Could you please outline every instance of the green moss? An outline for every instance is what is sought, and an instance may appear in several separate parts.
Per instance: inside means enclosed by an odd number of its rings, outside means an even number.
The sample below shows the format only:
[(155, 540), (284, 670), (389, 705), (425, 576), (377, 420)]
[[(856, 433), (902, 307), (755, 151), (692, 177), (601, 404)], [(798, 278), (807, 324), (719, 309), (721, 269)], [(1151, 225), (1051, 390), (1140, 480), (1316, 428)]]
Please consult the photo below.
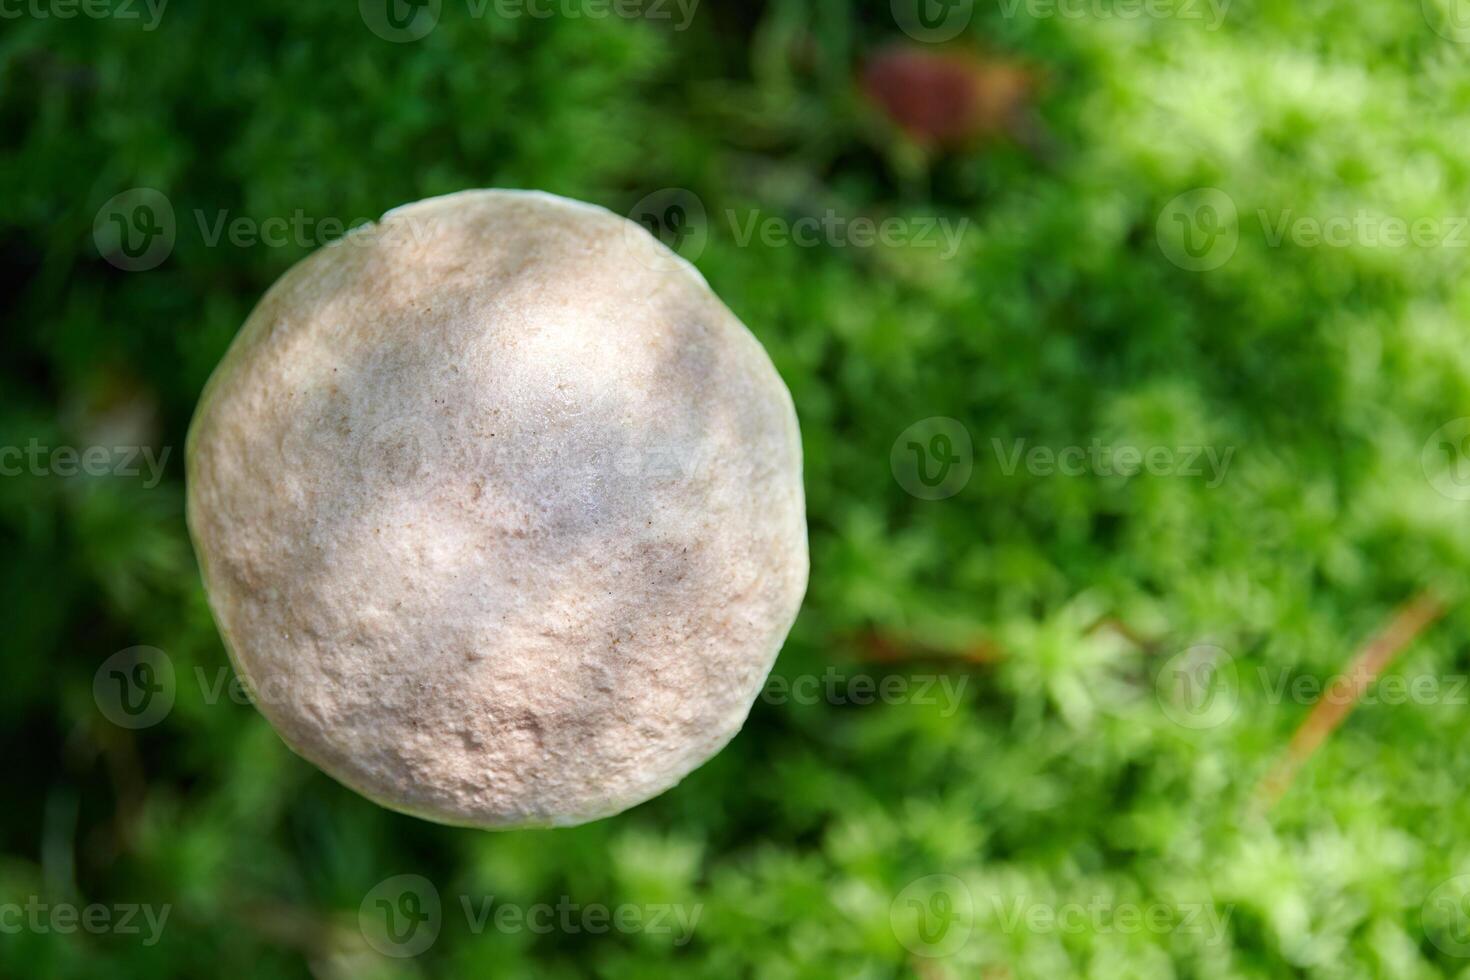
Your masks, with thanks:
[[(171, 905), (162, 939), (27, 929), (0, 937), (2, 976), (1175, 977), (1431, 977), (1465, 972), (1463, 914), (1440, 885), (1470, 871), (1470, 713), (1462, 596), (1470, 560), (1470, 503), (1444, 494), (1441, 426), (1470, 414), (1466, 276), (1470, 49), (1436, 33), (1419, 5), (1232, 3), (1218, 30), (1181, 18), (1039, 17), (984, 3), (956, 43), (1031, 65), (1037, 79), (1021, 136), (930, 153), (905, 140), (861, 98), (858, 66), (902, 36), (886, 2), (701, 5), (688, 32), (651, 20), (474, 17), (456, 0), (422, 41), (385, 43), (348, 4), (168, 5), (155, 31), (118, 19), (18, 17), (0, 31), (0, 221), (7, 355), (0, 367), (0, 446), (173, 446), (163, 477), (0, 477), (0, 589), (8, 626), (0, 709), (8, 775), (0, 817), (0, 901)], [(708, 218), (697, 266), (767, 347), (792, 390), (804, 428), (813, 559), (810, 597), (776, 672), (789, 686), (759, 702), (745, 731), (721, 756), (658, 801), (585, 828), (490, 835), (435, 826), (377, 808), (296, 759), (228, 686), (228, 659), (205, 607), (184, 524), (182, 444), (203, 383), (263, 290), (326, 236), (405, 202), (473, 186), (536, 187), (626, 211), (661, 188), (687, 188)], [(1290, 684), (1331, 679), (1400, 603), (1431, 587), (1452, 605), (1389, 672), (1430, 695), (1361, 705), (1311, 759), (1269, 817), (1250, 816), (1251, 795), (1311, 707)], [(698, 905), (694, 935), (476, 930), (472, 914), (491, 895), (497, 904)], [(365, 948), (358, 909), (379, 881), (422, 874), (443, 900), (440, 938), (416, 960), (383, 959)], [(165, 650), (178, 682), (174, 709), (158, 724), (131, 732), (101, 715), (92, 686), (103, 660), (136, 644)], [(173, 250), (155, 269), (126, 273), (98, 256), (93, 223), (110, 197), (135, 186), (161, 190), (176, 214)], [(913, 424), (939, 416), (959, 421), (973, 444), (972, 474), (953, 497), (924, 501), (895, 479), (893, 445)], [(910, 245), (770, 245), (757, 229), (833, 215), (964, 227), (954, 251)], [(1214, 269), (1183, 269), (1169, 202), (1205, 186), (1221, 190), (1239, 214), (1235, 251)], [(914, 955), (905, 902), (935, 909), (936, 875), (954, 875), (973, 905), (967, 942), (933, 961)], [(1216, 668), (1225, 711), (1195, 713), (1170, 669)], [(1120, 476), (1110, 457), (1121, 447), (1165, 449), (1169, 473)], [(1434, 222), (1428, 245), (1374, 243), (1388, 219)], [(228, 230), (299, 215), (310, 223), (275, 246)], [(907, 678), (904, 695), (863, 705), (857, 675)], [(1310, 222), (1350, 221), (1343, 245), (1312, 245)], [(1161, 928), (1126, 929), (1130, 909), (1158, 916)], [(815, 699), (789, 694), (807, 676)]]

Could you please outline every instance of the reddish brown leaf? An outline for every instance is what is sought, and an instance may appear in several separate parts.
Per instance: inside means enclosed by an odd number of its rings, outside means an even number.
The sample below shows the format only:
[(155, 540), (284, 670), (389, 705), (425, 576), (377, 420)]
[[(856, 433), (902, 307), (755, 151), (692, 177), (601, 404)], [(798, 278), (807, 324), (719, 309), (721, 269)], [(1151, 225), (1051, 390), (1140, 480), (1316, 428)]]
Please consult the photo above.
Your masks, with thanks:
[(1018, 65), (958, 52), (928, 51), (905, 46), (882, 50), (869, 61), (861, 77), (864, 90), (882, 109), (886, 115), (915, 140), (926, 145), (955, 145), (974, 138), (1014, 132), (1034, 86), (1031, 73)]

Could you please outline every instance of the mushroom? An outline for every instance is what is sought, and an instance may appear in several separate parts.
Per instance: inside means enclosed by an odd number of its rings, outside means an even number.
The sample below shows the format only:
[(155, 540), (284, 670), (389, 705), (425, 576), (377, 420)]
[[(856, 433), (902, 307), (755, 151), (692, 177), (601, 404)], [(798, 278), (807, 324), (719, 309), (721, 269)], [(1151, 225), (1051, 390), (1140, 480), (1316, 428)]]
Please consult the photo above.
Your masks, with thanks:
[(349, 787), (387, 807), (443, 823), (489, 828), (571, 825), (615, 814), (665, 791), (719, 751), (740, 730), (796, 617), (809, 574), (799, 435), (792, 399), (758, 340), (717, 298), (697, 271), (635, 224), (600, 208), (542, 193), (480, 189), (409, 204), (306, 258), (277, 281), (251, 315), (207, 385), (188, 436), (188, 518), (210, 604), (236, 671), (258, 707), (291, 748)]

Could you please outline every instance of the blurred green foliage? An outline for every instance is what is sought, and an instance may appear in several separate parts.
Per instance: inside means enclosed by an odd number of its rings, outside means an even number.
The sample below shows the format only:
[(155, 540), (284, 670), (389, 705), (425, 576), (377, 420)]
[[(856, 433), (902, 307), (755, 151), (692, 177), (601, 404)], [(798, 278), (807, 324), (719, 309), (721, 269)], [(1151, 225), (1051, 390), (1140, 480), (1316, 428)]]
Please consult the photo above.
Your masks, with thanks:
[[(1459, 598), (1470, 563), (1470, 504), (1435, 490), (1434, 433), (1470, 411), (1470, 294), (1465, 245), (1271, 243), (1282, 215), (1453, 220), (1470, 214), (1470, 49), (1433, 30), (1441, 5), (1235, 0), (1217, 31), (1202, 20), (981, 2), (964, 34), (942, 47), (1028, 67), (1028, 136), (929, 149), (904, 136), (862, 93), (860, 67), (883, 47), (907, 43), (885, 0), (702, 4), (686, 32), (654, 18), (477, 17), (455, 0), (421, 41), (387, 43), (350, 4), (169, 4), (158, 22), (36, 16), (34, 3), (0, 23), (0, 245), (5, 333), (0, 445), (172, 447), (163, 479), (22, 474), (0, 479), (0, 587), (7, 628), (0, 702), (6, 776), (0, 813), (0, 902), (170, 906), (162, 936), (0, 927), (0, 975), (22, 977), (987, 977), (1434, 977), (1470, 972), (1470, 918), (1438, 886), (1470, 871), (1470, 714), (1453, 680), (1470, 672)], [(700, 269), (767, 347), (793, 391), (804, 430), (813, 562), (810, 595), (776, 673), (964, 678), (960, 704), (760, 701), (740, 738), (675, 790), (623, 816), (573, 830), (487, 834), (438, 827), (376, 808), (290, 754), (256, 712), (213, 688), (227, 662), (204, 601), (182, 519), (182, 440), (197, 394), (255, 300), (317, 241), (240, 245), (205, 234), (216, 218), (365, 220), (406, 201), (481, 185), (540, 188), (626, 211), (659, 188), (688, 188), (710, 215)], [(1358, 706), (1265, 816), (1250, 801), (1311, 704), (1272, 692), (1277, 678), (1331, 679), (1401, 602), (1429, 588), (1452, 606), (1391, 668), (1393, 676), (1434, 679), (1440, 696)], [(729, 213), (793, 220), (827, 213), (969, 222), (955, 257), (919, 247), (774, 247), (739, 240)], [(701, 912), (690, 942), (652, 933), (475, 929), (460, 901), (678, 904)], [(1027, 446), (1211, 447), (1233, 453), (1225, 478), (1056, 474), (1002, 464), (1020, 439)], [(106, 658), (138, 644), (164, 649), (177, 672), (177, 703), (161, 724), (134, 731), (108, 722), (92, 692)], [(158, 268), (128, 273), (100, 256), (93, 223), (107, 200), (135, 186), (159, 189), (178, 216), (175, 247)], [(378, 956), (358, 928), (365, 895), (400, 873), (432, 881), (444, 904), (439, 939), (415, 959)], [(889, 453), (908, 426), (934, 416), (959, 420), (974, 440), (974, 472), (957, 496), (930, 502), (904, 492)], [(1218, 187), (1239, 209), (1238, 247), (1218, 269), (1181, 269), (1158, 218), (1181, 192)], [(893, 920), (932, 875), (953, 875), (967, 899), (965, 942), (936, 958)], [(1199, 725), (1162, 673), (1197, 643), (1214, 647), (1230, 717)], [(1120, 908), (1205, 909), (1221, 926), (1124, 929)], [(1104, 908), (1053, 928), (1015, 910)]]

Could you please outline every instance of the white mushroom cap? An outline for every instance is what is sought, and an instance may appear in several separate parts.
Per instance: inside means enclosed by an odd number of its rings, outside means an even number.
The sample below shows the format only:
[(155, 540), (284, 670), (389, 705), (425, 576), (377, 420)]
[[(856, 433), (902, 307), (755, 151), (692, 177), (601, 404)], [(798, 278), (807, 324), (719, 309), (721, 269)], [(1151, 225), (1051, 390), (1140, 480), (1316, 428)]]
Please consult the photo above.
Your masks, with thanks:
[(635, 224), (602, 209), (536, 192), (471, 191), (412, 204), (301, 261), (275, 284), (250, 317), (206, 388), (188, 439), (188, 515), (212, 608), (240, 676), (288, 745), (341, 781), (384, 805), (441, 822), (494, 828), (573, 824), (617, 813), (666, 790), (721, 749), (741, 727), (797, 614), (808, 571), (799, 432), (791, 398), (763, 349), (693, 269)]

